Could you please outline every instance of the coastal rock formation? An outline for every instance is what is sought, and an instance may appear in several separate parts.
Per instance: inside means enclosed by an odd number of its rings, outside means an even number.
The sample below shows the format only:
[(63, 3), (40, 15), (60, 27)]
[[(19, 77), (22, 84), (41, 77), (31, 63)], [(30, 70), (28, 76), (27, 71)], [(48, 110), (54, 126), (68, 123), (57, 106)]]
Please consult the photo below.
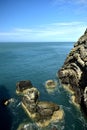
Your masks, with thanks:
[(57, 86), (57, 82), (53, 80), (47, 80), (45, 84), (46, 86), (46, 88), (51, 89), (55, 88)]
[(36, 124), (40, 127), (45, 127), (49, 125), (50, 123), (55, 122), (56, 122), (63, 119), (64, 113), (62, 109), (61, 110), (60, 106), (54, 103), (46, 101), (39, 101), (39, 99), (38, 99), (40, 94), (37, 88), (33, 87), (29, 88), (24, 90), (26, 90), (25, 93), (23, 92), (22, 102), (22, 106), (23, 108), (31, 119), (36, 122)]
[(23, 80), (25, 81), (21, 81), (16, 84), (16, 92), (17, 94), (21, 94), (22, 93), (26, 91), (24, 90), (26, 90), (33, 87), (31, 81), (27, 80)]
[(48, 93), (53, 92), (56, 90), (57, 86), (57, 81), (55, 80), (47, 80), (45, 83), (45, 87)]
[(83, 34), (75, 44), (74, 47), (69, 54), (66, 59), (63, 66), (62, 67), (58, 72), (58, 76), (61, 81), (62, 84), (69, 85), (67, 86), (68, 88), (70, 84), (71, 89), (75, 92), (74, 94), (75, 98), (75, 102), (81, 105), (82, 109), (84, 109), (86, 113), (87, 111), (87, 28), (84, 34)]
[(28, 105), (29, 104), (25, 102), (27, 101), (23, 101), (22, 104), (22, 106), (32, 120), (36, 122), (36, 124), (40, 127), (45, 127), (49, 125), (51, 123), (57, 121), (62, 120), (63, 116), (63, 111), (61, 110), (60, 112), (59, 108), (60, 110), (59, 106), (51, 102), (39, 102), (36, 104), (32, 103), (34, 104)]

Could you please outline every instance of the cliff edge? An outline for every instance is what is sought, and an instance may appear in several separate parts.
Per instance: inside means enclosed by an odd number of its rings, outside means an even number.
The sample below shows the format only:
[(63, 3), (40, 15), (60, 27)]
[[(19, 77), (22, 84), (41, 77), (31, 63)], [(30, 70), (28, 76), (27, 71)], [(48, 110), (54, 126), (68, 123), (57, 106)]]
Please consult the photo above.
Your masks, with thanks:
[(75, 102), (79, 104), (80, 104), (81, 108), (86, 112), (87, 115), (87, 28), (85, 32), (83, 35), (82, 35), (74, 45), (73, 49), (70, 52), (65, 61), (63, 66), (62, 67), (58, 72), (58, 76), (62, 84), (68, 85), (67, 86), (67, 88), (70, 84), (70, 88), (74, 91), (75, 98)]

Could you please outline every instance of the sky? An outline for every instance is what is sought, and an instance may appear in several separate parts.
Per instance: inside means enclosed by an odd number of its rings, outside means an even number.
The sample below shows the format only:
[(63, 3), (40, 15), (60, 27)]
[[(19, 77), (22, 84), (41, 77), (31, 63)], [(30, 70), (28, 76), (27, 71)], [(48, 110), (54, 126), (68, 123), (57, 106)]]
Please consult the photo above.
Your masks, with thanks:
[(83, 34), (87, 27), (87, 0), (0, 0), (0, 42), (44, 42), (71, 41), (77, 41), (79, 37)]

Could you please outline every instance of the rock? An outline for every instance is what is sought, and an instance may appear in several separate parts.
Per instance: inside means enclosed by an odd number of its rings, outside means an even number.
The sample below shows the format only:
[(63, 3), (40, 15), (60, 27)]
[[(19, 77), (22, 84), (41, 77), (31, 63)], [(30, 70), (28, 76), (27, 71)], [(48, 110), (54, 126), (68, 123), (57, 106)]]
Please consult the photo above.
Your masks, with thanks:
[[(41, 127), (45, 127), (49, 125), (50, 123), (58, 121), (63, 119), (64, 115), (64, 111), (59, 107), (60, 106), (56, 104), (51, 102), (43, 101), (39, 101), (39, 97), (40, 93), (37, 88), (33, 87), (30, 81), (21, 81), (16, 84), (17, 88), (16, 87), (16, 92), (22, 94), (22, 102), (21, 104), (23, 108), (31, 119), (37, 124), (37, 126)], [(48, 83), (48, 85), (52, 85), (50, 86), (55, 87), (55, 83), (56, 84), (53, 80), (50, 80)]]
[(48, 118), (49, 116), (49, 118), (53, 115), (54, 111), (56, 111), (60, 109), (61, 108), (57, 105), (51, 102), (39, 102), (38, 105), (38, 110), (37, 110), (43, 120), (44, 119), (47, 117)]
[[(39, 107), (39, 101), (38, 104), (36, 106), (37, 109), (35, 111), (31, 112), (30, 109), (29, 110), (27, 104), (22, 103), (22, 105), (23, 109), (27, 112), (28, 116), (34, 121), (36, 122), (37, 126), (41, 127), (45, 127), (49, 125), (50, 123), (57, 122), (63, 119), (64, 115), (64, 111), (63, 110), (58, 107), (60, 106), (58, 106), (53, 105), (52, 107), (52, 104), (48, 103), (50, 102), (46, 102), (46, 105), (48, 107), (43, 108), (45, 107), (43, 107), (45, 104), (45, 102), (41, 102)], [(44, 105), (40, 105), (43, 104), (44, 104)], [(51, 108), (50, 107), (51, 104)]]
[(77, 99), (75, 95), (72, 95), (71, 98), (71, 102), (78, 108), (80, 108), (79, 103), (78, 105)]
[(39, 95), (40, 94), (38, 90), (37, 89), (33, 87), (33, 88), (27, 90), (27, 91), (23, 97), (22, 102), (27, 108), (29, 112), (33, 113), (36, 112), (37, 108), (37, 104)]
[(45, 83), (45, 87), (48, 93), (53, 92), (56, 90), (57, 86), (57, 81), (55, 80), (47, 80)]
[(87, 90), (86, 88), (87, 84), (87, 28), (84, 34), (83, 34), (75, 44), (73, 49), (70, 52), (65, 61), (63, 66), (62, 67), (58, 72), (58, 76), (61, 81), (61, 83), (66, 85), (69, 86), (67, 85), (71, 86), (71, 87), (74, 91), (75, 92), (74, 96), (76, 97), (75, 100), (79, 105), (80, 103), (81, 108), (83, 109), (85, 106), (87, 110), (87, 105), (85, 104), (87, 104), (86, 100), (87, 100), (86, 90)]
[(40, 127), (44, 127), (48, 126), (51, 122), (56, 121), (62, 120), (62, 119), (64, 115), (63, 109), (62, 111), (59, 106), (60, 105), (55, 104), (51, 102), (44, 101), (40, 101), (38, 100), (39, 96), (39, 91), (35, 88), (29, 88), (31, 89), (27, 89), (29, 90), (24, 94), (22, 102), (22, 106), (23, 108), (27, 113), (32, 120), (36, 122), (36, 124)]
[(87, 108), (87, 87), (85, 87), (84, 94), (84, 102)]
[(36, 103), (40, 94), (37, 88), (33, 87), (29, 89), (28, 89), (25, 94), (24, 97), (28, 98), (28, 101), (31, 103)]
[(4, 103), (5, 106), (9, 105), (9, 104), (14, 102), (14, 98), (9, 98), (11, 99), (6, 100)]
[(27, 111), (28, 115), (34, 120), (36, 121), (41, 120), (43, 120), (47, 118), (51, 118), (52, 114), (53, 116), (54, 111), (55, 111), (59, 110), (59, 106), (53, 103), (49, 102), (44, 102), (38, 101), (39, 93), (37, 89), (35, 88), (30, 88), (32, 89), (28, 89), (30, 90), (25, 94), (23, 98), (22, 103), (23, 108)]
[(21, 81), (16, 84), (16, 93), (19, 94), (23, 93), (28, 89), (33, 87), (31, 81), (27, 80), (23, 81)]
[(57, 86), (57, 82), (53, 80), (47, 80), (45, 84), (46, 84), (46, 88), (52, 89), (56, 87)]

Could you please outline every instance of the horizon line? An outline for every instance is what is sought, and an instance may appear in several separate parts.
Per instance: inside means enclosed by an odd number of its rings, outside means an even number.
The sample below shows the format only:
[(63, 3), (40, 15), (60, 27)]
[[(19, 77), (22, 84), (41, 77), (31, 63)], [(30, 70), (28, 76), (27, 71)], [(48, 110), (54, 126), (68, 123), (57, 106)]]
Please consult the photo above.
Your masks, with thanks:
[(15, 42), (20, 43), (26, 42), (24, 43), (31, 43), (29, 42), (34, 43), (36, 42), (37, 43), (40, 42), (38, 43), (42, 42), (44, 43), (45, 42), (76, 42), (74, 41), (0, 41), (0, 43), (9, 43), (7, 42), (12, 43), (17, 43)]

